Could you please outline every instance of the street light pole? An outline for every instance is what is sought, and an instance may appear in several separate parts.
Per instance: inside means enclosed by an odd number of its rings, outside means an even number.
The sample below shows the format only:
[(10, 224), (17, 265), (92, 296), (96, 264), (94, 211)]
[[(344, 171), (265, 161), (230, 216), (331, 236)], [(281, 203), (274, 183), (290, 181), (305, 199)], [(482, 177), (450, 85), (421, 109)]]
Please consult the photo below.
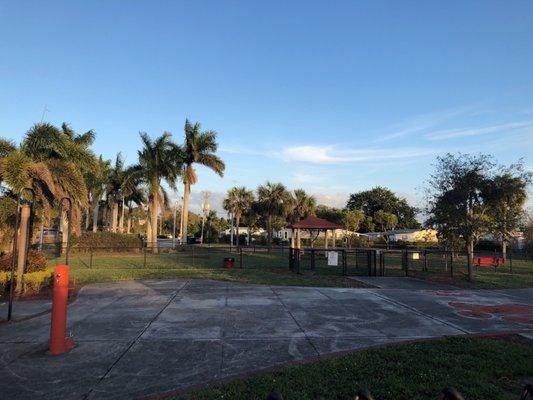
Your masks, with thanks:
[(203, 211), (202, 218), (202, 225), (201, 232), (200, 243), (203, 244), (204, 236), (204, 230), (207, 214), (209, 211), (210, 206), (208, 200), (209, 196), (209, 192), (204, 192), (204, 198), (202, 204), (202, 213)]

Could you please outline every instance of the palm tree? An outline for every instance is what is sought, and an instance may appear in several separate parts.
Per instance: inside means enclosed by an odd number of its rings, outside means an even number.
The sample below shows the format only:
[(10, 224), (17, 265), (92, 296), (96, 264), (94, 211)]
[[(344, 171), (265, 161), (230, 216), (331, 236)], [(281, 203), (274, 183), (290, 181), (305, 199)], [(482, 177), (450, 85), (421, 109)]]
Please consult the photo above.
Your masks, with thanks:
[[(20, 150), (16, 148), (0, 159), (0, 180), (6, 183), (13, 193), (18, 195), (23, 189), (28, 188), (32, 189), (35, 194), (35, 201), (39, 201), (43, 203), (47, 209), (51, 208), (55, 198), (58, 196), (57, 188), (51, 173), (47, 165), (43, 162), (35, 162), (27, 155)], [(22, 289), (22, 279), (24, 272), (27, 254), (26, 249), (30, 235), (29, 231), (30, 219), (30, 204), (25, 201), (21, 203), (20, 213), (19, 230), (17, 241), (18, 245), (18, 254), (12, 256), (17, 257), (17, 272), (16, 289), (18, 294)]]
[(188, 227), (189, 200), (190, 196), (191, 186), (197, 183), (198, 178), (193, 164), (199, 164), (208, 167), (222, 177), (225, 169), (225, 163), (215, 154), (218, 147), (216, 140), (217, 133), (212, 130), (201, 132), (201, 126), (198, 122), (191, 124), (187, 118), (184, 128), (185, 134), (185, 141), (183, 147), (183, 153), (184, 167), (183, 176), (184, 188), (183, 215), (181, 231), (182, 240), (186, 240)]
[(293, 193), (291, 208), (289, 215), (289, 222), (293, 223), (297, 222), (314, 214), (316, 206), (316, 199), (312, 196), (308, 195), (303, 189), (296, 189)]
[(240, 220), (242, 215), (248, 212), (254, 200), (253, 192), (248, 190), (244, 187), (235, 187), (227, 191), (228, 193), (226, 199), (224, 199), (223, 204), (224, 209), (231, 213), (235, 216), (236, 228), (237, 246), (240, 247), (239, 236), (239, 230)]
[(260, 209), (266, 220), (266, 224), (269, 246), (272, 246), (272, 241), (273, 231), (272, 226), (273, 218), (277, 216), (282, 217), (286, 215), (291, 203), (291, 196), (284, 185), (280, 183), (275, 183), (267, 182), (263, 185), (260, 185), (257, 189), (257, 196)]
[[(84, 176), (88, 191), (89, 210), (92, 210), (92, 231), (97, 233), (98, 227), (98, 220), (100, 203), (107, 187), (108, 178), (111, 172), (110, 160), (105, 160), (100, 156), (94, 169), (87, 172)], [(89, 222), (90, 217), (88, 212), (87, 223)]]
[(148, 195), (148, 211), (147, 238), (148, 243), (157, 241), (157, 223), (158, 207), (163, 207), (168, 200), (166, 193), (161, 185), (162, 180), (166, 181), (171, 189), (175, 189), (175, 183), (182, 169), (183, 163), (183, 156), (181, 148), (171, 141), (171, 134), (166, 132), (159, 137), (153, 140), (145, 133), (141, 131), (140, 136), (143, 143), (143, 149), (138, 152), (138, 164), (130, 168), (127, 174), (126, 184), (131, 180), (137, 180), (142, 183), (147, 187)]
[[(131, 178), (133, 179), (126, 179), (123, 186), (124, 204), (128, 209), (127, 221), (127, 225), (126, 232), (129, 234), (131, 231), (131, 226), (133, 211), (133, 204), (135, 204), (139, 207), (146, 203), (146, 194), (144, 188), (142, 187), (142, 183), (141, 179)], [(129, 169), (126, 173), (126, 176), (129, 172)]]
[(113, 166), (108, 172), (106, 186), (106, 195), (108, 206), (111, 211), (111, 219), (110, 228), (111, 232), (117, 232), (119, 220), (119, 205), (123, 198), (123, 193), (122, 189), (126, 179), (126, 172), (123, 159), (121, 153), (118, 153)]

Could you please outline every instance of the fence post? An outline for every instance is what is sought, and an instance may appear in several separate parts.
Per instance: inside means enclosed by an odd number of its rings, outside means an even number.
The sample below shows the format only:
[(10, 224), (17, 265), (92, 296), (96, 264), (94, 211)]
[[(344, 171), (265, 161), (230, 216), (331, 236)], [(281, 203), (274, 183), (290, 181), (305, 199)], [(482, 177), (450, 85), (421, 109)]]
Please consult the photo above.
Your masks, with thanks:
[(89, 266), (92, 270), (93, 260), (93, 248), (91, 245), (90, 250), (90, 262)]
[(191, 245), (192, 259), (192, 266), (196, 265), (195, 264), (195, 258), (194, 245)]
[(512, 261), (512, 251), (510, 251), (509, 254), (509, 268), (511, 275), (513, 272), (512, 266), (513, 268)]
[(315, 271), (315, 250), (313, 249), (311, 249), (311, 270)]
[(408, 256), (408, 252), (406, 249), (403, 253), (404, 259), (405, 271), (405, 275), (408, 276), (409, 274)]
[(147, 247), (145, 246), (143, 246), (143, 268), (146, 268), (146, 257)]
[(450, 253), (450, 275), (453, 279), (453, 253)]
[(372, 276), (372, 264), (371, 266), (372, 260), (372, 250), (367, 250), (367, 260), (368, 276)]
[(427, 250), (424, 250), (424, 271), (427, 272), (428, 270), (428, 265), (427, 254)]
[(346, 276), (347, 274), (347, 258), (346, 251), (344, 248), (342, 251), (342, 260), (343, 272), (343, 276)]
[(239, 259), (240, 267), (242, 270), (243, 266), (243, 255), (242, 246), (239, 250)]

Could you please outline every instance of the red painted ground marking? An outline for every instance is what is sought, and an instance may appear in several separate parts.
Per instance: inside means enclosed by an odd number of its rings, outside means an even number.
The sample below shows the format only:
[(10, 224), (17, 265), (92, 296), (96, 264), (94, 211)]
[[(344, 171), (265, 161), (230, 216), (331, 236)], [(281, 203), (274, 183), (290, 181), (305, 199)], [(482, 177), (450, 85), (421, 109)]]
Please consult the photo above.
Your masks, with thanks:
[(533, 306), (518, 304), (486, 305), (454, 302), (450, 302), (449, 305), (450, 305), (458, 310), (459, 314), (469, 317), (481, 319), (489, 319), (493, 317), (500, 317), (507, 321), (525, 324), (533, 324)]

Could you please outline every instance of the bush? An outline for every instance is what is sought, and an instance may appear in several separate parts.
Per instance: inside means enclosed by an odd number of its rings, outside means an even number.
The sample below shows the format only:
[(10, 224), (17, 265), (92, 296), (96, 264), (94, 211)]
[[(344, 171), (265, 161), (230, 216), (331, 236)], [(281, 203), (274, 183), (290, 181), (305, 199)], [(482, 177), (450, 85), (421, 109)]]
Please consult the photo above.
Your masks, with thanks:
[[(27, 263), (25, 273), (37, 272), (45, 270), (47, 267), (47, 260), (43, 252), (38, 251), (34, 250), (29, 250), (28, 255)], [(8, 253), (0, 256), (0, 271), (11, 271), (12, 265), (13, 260), (12, 253)]]
[(125, 234), (109, 232), (85, 232), (79, 237), (72, 238), (72, 246), (82, 249), (85, 248), (128, 248), (140, 248), (142, 245), (142, 241), (137, 235), (131, 234)]
[[(45, 269), (47, 270), (28, 273), (23, 275), (22, 288), (22, 294), (25, 295), (34, 293), (38, 293), (43, 288), (52, 286), (53, 276), (53, 269)], [(7, 296), (11, 276), (10, 272), (0, 272), (0, 298), (2, 295)]]

